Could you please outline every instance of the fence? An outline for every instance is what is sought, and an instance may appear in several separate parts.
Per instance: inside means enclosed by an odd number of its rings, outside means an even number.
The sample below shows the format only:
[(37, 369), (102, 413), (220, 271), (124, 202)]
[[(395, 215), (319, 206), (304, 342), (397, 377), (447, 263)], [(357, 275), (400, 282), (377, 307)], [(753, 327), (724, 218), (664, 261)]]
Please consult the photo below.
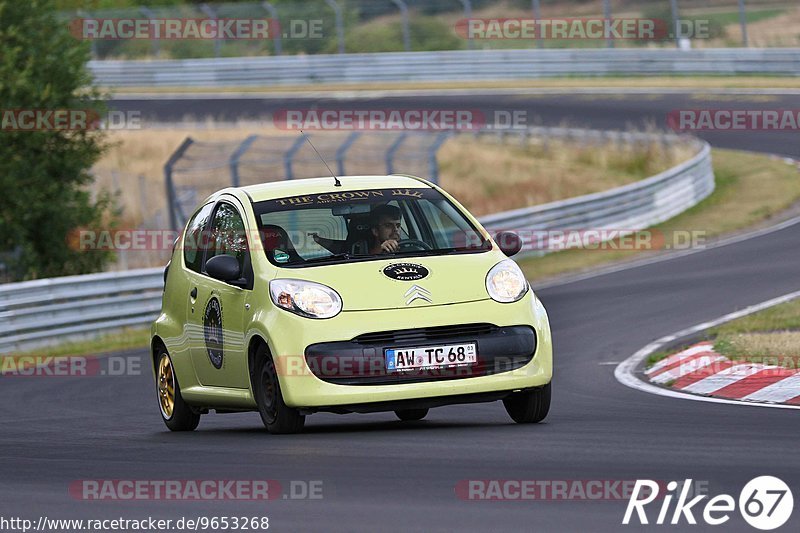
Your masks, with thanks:
[(333, 55), (155, 61), (91, 61), (89, 67), (99, 84), (111, 87), (226, 87), (372, 83), (387, 82), (445, 82), (515, 80), (565, 76), (653, 75), (739, 75), (762, 74), (800, 76), (800, 54), (797, 49), (751, 49), (649, 50), (619, 49), (612, 50), (499, 50)]
[[(675, 20), (685, 21), (686, 34), (712, 41), (713, 46), (748, 45), (748, 23), (777, 17), (787, 11), (787, 2), (766, 0), (731, 0), (614, 0), (614, 11), (610, 0), (600, 0), (562, 4), (537, 0), (306, 0), (289, 1), (273, 0), (261, 2), (215, 3), (68, 11), (61, 14), (64, 19), (144, 19), (148, 20), (185, 19), (267, 19), (274, 22), (266, 39), (200, 39), (182, 40), (160, 39), (96, 39), (91, 41), (93, 56), (99, 59), (157, 57), (187, 58), (268, 55), (450, 50), (479, 48), (539, 48), (675, 46), (676, 35), (667, 34), (654, 41), (590, 39), (520, 39), (511, 41), (496, 39), (469, 39), (455, 30), (456, 21), (476, 17), (487, 19), (522, 17), (534, 19), (587, 17), (613, 19), (615, 15), (628, 18), (636, 17), (660, 20), (666, 28), (673, 28)], [(764, 31), (763, 24), (751, 39), (758, 46), (787, 46), (785, 42)], [(708, 26), (707, 35), (694, 35), (687, 29), (698, 19)], [(788, 30), (789, 46), (796, 46), (796, 40)]]
[[(48, 279), (0, 286), (0, 352), (29, 349), (38, 345), (61, 341), (71, 336), (94, 334), (127, 326), (142, 326), (151, 322), (160, 310), (163, 268)], [(714, 180), (709, 144), (698, 141), (698, 153), (688, 161), (664, 172), (641, 181), (604, 192), (483, 217), (480, 221), (489, 229), (542, 229), (621, 228), (628, 230), (643, 229), (663, 221), (695, 205), (714, 190)], [(557, 130), (549, 129), (539, 134), (607, 138), (609, 133), (567, 129)], [(621, 133), (619, 138), (634, 142), (657, 139), (670, 143), (674, 137)]]
[[(236, 142), (197, 142), (188, 137), (177, 149), (165, 165), (165, 179), (171, 228), (176, 229), (184, 224), (192, 210), (201, 199), (227, 185), (240, 186), (266, 182), (324, 175), (328, 170), (300, 133), (289, 135), (253, 135)], [(436, 155), (443, 142), (451, 135), (452, 131), (432, 132), (374, 132), (345, 131), (306, 134), (323, 158), (337, 175), (380, 174), (391, 174), (402, 168), (403, 172), (424, 175), (436, 182), (438, 178)], [(190, 203), (180, 201), (179, 190)]]

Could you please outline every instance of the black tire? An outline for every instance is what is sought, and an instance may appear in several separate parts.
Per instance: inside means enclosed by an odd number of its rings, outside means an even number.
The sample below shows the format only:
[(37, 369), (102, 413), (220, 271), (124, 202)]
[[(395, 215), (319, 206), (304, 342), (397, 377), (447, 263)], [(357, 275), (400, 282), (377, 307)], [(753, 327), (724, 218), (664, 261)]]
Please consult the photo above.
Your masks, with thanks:
[(396, 410), (394, 411), (396, 415), (400, 420), (405, 421), (415, 421), (423, 419), (428, 413), (429, 409), (425, 408), (423, 409), (412, 409)]
[[(180, 386), (170, 357), (166, 350), (162, 347), (159, 351), (156, 360), (156, 390), (159, 403), (159, 409), (162, 419), (167, 427), (172, 431), (193, 431), (198, 427), (201, 415), (197, 413), (183, 400), (180, 389)], [(172, 406), (171, 413), (162, 400), (162, 374), (164, 378), (164, 387), (171, 382), (172, 392)], [(171, 379), (161, 371), (162, 361), (170, 368)]]
[(551, 400), (551, 383), (535, 389), (514, 393), (503, 400), (504, 405), (509, 416), (517, 423), (538, 423), (545, 419), (549, 411)]
[(253, 387), (260, 415), (265, 426), (270, 434), (288, 434), (300, 432), (303, 428), (306, 416), (300, 414), (298, 410), (287, 406), (283, 399), (277, 374), (273, 360), (266, 347), (263, 343), (258, 349), (255, 356), (256, 364)]

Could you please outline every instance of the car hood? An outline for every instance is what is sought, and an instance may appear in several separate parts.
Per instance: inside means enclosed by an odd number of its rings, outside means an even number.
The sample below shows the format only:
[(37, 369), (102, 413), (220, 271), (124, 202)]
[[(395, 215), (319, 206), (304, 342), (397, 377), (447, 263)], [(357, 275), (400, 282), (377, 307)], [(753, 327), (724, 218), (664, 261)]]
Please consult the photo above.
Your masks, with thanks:
[(306, 280), (324, 284), (336, 290), (343, 299), (343, 312), (446, 305), (490, 299), (485, 287), (486, 274), (494, 265), (506, 258), (501, 252), (493, 250), (480, 253), (465, 253), (442, 256), (404, 257), (292, 269), (281, 269), (277, 277)]

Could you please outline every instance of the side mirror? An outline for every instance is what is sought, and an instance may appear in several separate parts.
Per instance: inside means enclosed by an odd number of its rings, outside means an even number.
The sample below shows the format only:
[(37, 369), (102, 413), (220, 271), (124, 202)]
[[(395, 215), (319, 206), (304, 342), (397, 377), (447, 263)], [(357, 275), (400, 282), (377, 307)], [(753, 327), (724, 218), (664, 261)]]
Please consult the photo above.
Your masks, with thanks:
[(500, 249), (506, 256), (510, 257), (518, 253), (522, 247), (522, 240), (515, 232), (503, 231), (495, 235), (494, 239)]
[(238, 259), (229, 255), (219, 255), (211, 258), (206, 262), (205, 267), (207, 274), (213, 278), (227, 283), (237, 281), (241, 276), (241, 270)]

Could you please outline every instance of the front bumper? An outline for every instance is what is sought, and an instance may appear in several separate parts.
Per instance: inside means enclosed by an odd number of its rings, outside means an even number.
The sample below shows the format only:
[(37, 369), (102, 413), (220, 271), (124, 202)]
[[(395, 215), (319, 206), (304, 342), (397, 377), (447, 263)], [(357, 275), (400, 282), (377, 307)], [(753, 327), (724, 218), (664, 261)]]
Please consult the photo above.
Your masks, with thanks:
[[(446, 326), (362, 335), (350, 341), (319, 343), (307, 347), (305, 351), (306, 364), (314, 375), (325, 382), (342, 385), (379, 385), (422, 382), (490, 375), (517, 369), (530, 362), (534, 355), (536, 346), (536, 333), (531, 326), (516, 326), (500, 327), (486, 323), (455, 326)], [(478, 360), (476, 364), (404, 371), (391, 371), (386, 368), (384, 351), (391, 348), (461, 344), (474, 343), (477, 347)]]
[[(552, 344), (547, 314), (538, 299), (530, 292), (517, 303), (503, 304), (488, 300), (450, 305), (386, 310), (342, 312), (334, 319), (311, 321), (284, 312), (271, 314), (267, 329), (282, 334), (271, 335), (269, 342), (278, 373), (284, 400), (289, 406), (314, 410), (335, 410), (331, 407), (438, 398), (437, 404), (456, 403), (459, 396), (511, 391), (547, 385), (552, 377)], [(493, 353), (492, 361), (479, 372), (473, 367), (467, 374), (454, 368), (451, 373), (400, 377), (386, 373), (366, 376), (340, 375), (316, 375), (307, 359), (331, 353), (341, 353), (341, 348), (355, 350), (351, 340), (368, 333), (390, 329), (398, 331), (490, 322), (498, 328), (481, 342), (479, 337), (473, 339), (479, 341), (479, 355)], [(375, 346), (374, 360), (383, 363), (383, 351), (378, 347), (398, 347), (394, 344)], [(364, 346), (358, 346), (359, 353), (364, 356)], [(450, 344), (438, 341), (433, 344)]]

